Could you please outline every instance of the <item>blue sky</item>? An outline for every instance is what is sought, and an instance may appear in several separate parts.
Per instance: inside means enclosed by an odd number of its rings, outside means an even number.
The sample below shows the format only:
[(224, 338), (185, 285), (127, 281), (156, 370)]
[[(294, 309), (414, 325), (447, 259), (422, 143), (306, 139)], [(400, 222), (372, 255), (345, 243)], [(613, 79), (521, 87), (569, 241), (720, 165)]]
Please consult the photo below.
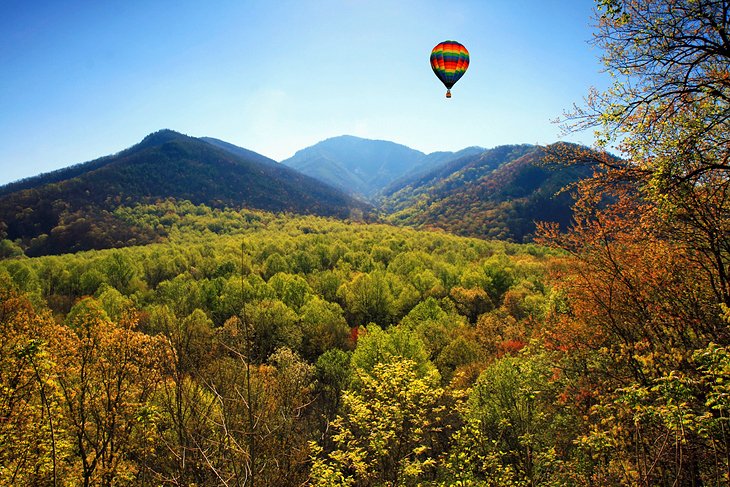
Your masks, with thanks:
[[(379, 0), (217, 1), (152, 0), (62, 1), (0, 0), (0, 184), (117, 152), (164, 127), (194, 136), (213, 136), (281, 161), (305, 146), (342, 134), (395, 141), (425, 152), (517, 143), (549, 143), (561, 139), (591, 144), (591, 133), (563, 137), (552, 120), (581, 100), (591, 86), (605, 88), (608, 76), (602, 73), (597, 50), (591, 46), (593, 3), (589, 0), (383, 1)], [(431, 47), (446, 39), (458, 40), (470, 50), (471, 65), (449, 99), (428, 64)]]

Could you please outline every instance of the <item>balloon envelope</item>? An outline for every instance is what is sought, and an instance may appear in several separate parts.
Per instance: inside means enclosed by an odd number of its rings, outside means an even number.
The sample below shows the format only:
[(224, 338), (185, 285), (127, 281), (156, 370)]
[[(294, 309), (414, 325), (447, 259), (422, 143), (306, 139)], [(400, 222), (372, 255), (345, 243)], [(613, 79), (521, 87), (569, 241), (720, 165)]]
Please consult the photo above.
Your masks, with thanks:
[(463, 75), (466, 71), (469, 65), (469, 52), (463, 45), (455, 41), (448, 40), (440, 43), (433, 48), (430, 58), (431, 67), (436, 75), (443, 83), (447, 89), (447, 98), (450, 94), (450, 90), (453, 86)]

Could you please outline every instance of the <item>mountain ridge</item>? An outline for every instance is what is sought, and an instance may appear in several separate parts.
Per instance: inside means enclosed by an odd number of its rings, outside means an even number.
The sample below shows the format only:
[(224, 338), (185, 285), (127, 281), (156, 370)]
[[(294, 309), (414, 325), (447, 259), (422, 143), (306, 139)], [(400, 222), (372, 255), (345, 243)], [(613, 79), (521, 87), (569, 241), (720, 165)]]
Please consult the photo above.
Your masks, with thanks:
[(371, 199), (383, 188), (414, 170), (423, 170), (436, 165), (452, 156), (454, 153), (443, 151), (427, 154), (399, 143), (383, 140), (368, 139), (349, 135), (343, 135), (326, 139), (296, 152), (291, 158), (286, 159), (280, 162), (341, 189)]
[[(18, 241), (33, 255), (152, 242), (160, 236), (124, 226), (114, 214), (114, 208), (169, 199), (185, 200), (214, 207), (227, 207), (372, 220), (381, 217), (394, 224), (443, 229), (456, 234), (521, 242), (533, 237), (536, 220), (556, 221), (565, 228), (570, 222), (572, 201), (567, 193), (557, 194), (562, 187), (587, 176), (586, 170), (542, 164), (539, 146), (524, 144), (503, 145), (488, 149), (472, 146), (456, 152), (440, 151), (427, 154), (393, 142), (345, 136), (331, 138), (296, 152), (307, 156), (298, 163), (302, 172), (255, 152), (213, 137), (192, 137), (167, 129), (149, 134), (138, 143), (118, 153), (0, 186), (0, 237)], [(337, 188), (369, 187), (368, 196), (352, 191), (349, 196)], [(342, 161), (343, 146), (355, 151), (347, 161)], [(382, 167), (398, 166), (387, 171), (376, 174)], [(405, 163), (392, 162), (402, 155)]]
[(1, 230), (11, 240), (21, 240), (31, 251), (29, 255), (110, 247), (154, 240), (154, 235), (127, 236), (135, 229), (124, 228), (124, 224), (113, 215), (113, 210), (120, 206), (172, 198), (215, 207), (247, 208), (275, 212), (286, 212), (343, 218), (358, 217), (372, 218), (372, 208), (317, 180), (266, 158), (270, 162), (264, 163), (261, 155), (246, 157), (218, 147), (206, 141), (165, 129), (148, 135), (139, 143), (116, 154), (6, 186), (0, 194), (0, 219), (3, 223)]

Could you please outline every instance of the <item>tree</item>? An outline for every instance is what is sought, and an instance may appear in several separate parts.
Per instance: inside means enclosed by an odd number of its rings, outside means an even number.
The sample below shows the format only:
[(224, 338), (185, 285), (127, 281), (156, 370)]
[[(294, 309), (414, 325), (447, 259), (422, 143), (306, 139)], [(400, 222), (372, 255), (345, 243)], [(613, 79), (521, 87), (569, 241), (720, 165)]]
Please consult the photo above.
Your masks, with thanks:
[(195, 309), (200, 307), (201, 296), (200, 295), (200, 284), (190, 276), (185, 274), (180, 274), (170, 280), (161, 282), (158, 286), (156, 291), (158, 301), (165, 303), (178, 318), (182, 318), (192, 313)]
[(7, 259), (24, 256), (23, 249), (17, 244), (10, 240), (4, 239), (0, 241), (0, 260)]
[(456, 369), (461, 366), (471, 364), (482, 358), (481, 348), (474, 338), (474, 328), (467, 325), (466, 319), (452, 311), (448, 313), (442, 309), (438, 302), (433, 298), (428, 298), (416, 306), (404, 317), (399, 326), (415, 331), (423, 341), (429, 353), (429, 358), (438, 368), (444, 382), (450, 381)]
[(261, 485), (282, 486), (299, 486), (306, 478), (309, 450), (307, 435), (311, 428), (309, 423), (314, 419), (308, 414), (314, 401), (313, 396), (315, 367), (302, 360), (297, 354), (286, 348), (279, 348), (269, 358), (269, 362), (274, 369), (267, 394), (276, 398), (276, 407), (264, 428), (273, 433), (263, 443), (268, 447), (264, 457), (265, 461), (271, 459), (276, 468), (264, 469), (268, 475), (263, 476), (266, 483)]
[(480, 288), (466, 289), (462, 287), (453, 287), (449, 294), (460, 314), (466, 316), (470, 322), (475, 323), (480, 315), (494, 308), (494, 306), (489, 296), (486, 291)]
[(215, 405), (215, 401), (200, 382), (200, 375), (214, 359), (213, 335), (212, 324), (203, 311), (196, 309), (185, 318), (177, 318), (167, 305), (162, 304), (150, 309), (148, 318), (147, 331), (163, 339), (167, 358), (161, 365), (161, 373), (165, 379), (154, 398), (160, 420), (157, 452), (151, 468), (165, 479), (185, 483), (199, 482), (207, 479), (209, 473), (198, 447), (203, 438), (208, 438), (210, 428), (207, 417)]
[(301, 308), (301, 323), (303, 335), (303, 341), (302, 348), (304, 357), (313, 361), (323, 353), (335, 348), (344, 349), (350, 347), (350, 330), (344, 318), (342, 308), (336, 303), (330, 303), (318, 297), (314, 297)]
[(625, 158), (619, 159), (573, 149), (573, 160), (596, 162), (605, 172), (600, 175), (601, 183), (615, 185), (619, 181), (627, 182), (661, 213), (659, 230), (667, 233), (706, 270), (708, 279), (720, 302), (730, 305), (730, 282), (728, 234), (730, 223), (728, 203), (730, 162), (730, 119), (727, 115), (730, 99), (730, 50), (728, 2), (724, 0), (676, 0), (600, 0), (596, 44), (603, 50), (603, 61), (616, 82), (606, 93), (591, 92), (585, 106), (566, 116), (565, 127), (569, 130), (595, 128), (600, 135), (599, 148), (617, 144)]
[(308, 284), (301, 276), (288, 274), (279, 272), (270, 278), (268, 284), (276, 292), (277, 298), (282, 300), (288, 306), (294, 310), (299, 310), (311, 297), (312, 291)]
[(329, 425), (336, 415), (340, 406), (342, 392), (348, 388), (351, 382), (352, 369), (350, 365), (351, 353), (335, 348), (327, 351), (320, 355), (315, 365), (317, 401), (322, 411), (321, 417), (322, 423), (321, 427), (322, 435), (322, 442), (325, 448), (330, 449), (332, 446), (330, 441), (331, 437)]
[(63, 459), (72, 455), (72, 445), (64, 431), (65, 425), (53, 356), (48, 346), (48, 339), (60, 331), (49, 315), (39, 315), (35, 313), (29, 301), (0, 280), (0, 333), (3, 338), (0, 343), (0, 438), (0, 485), (62, 485), (70, 475)]
[(458, 436), (456, 451), (457, 465), (452, 465), (457, 471), (468, 472), (466, 478), (487, 480), (502, 477), (506, 485), (544, 485), (551, 479), (556, 453), (555, 448), (560, 432), (552, 430), (559, 422), (555, 420), (556, 412), (554, 405), (556, 401), (555, 388), (551, 383), (549, 363), (546, 356), (537, 354), (533, 356), (507, 357), (500, 359), (486, 369), (480, 376), (470, 395), (465, 412), (466, 424)]
[[(592, 92), (586, 100), (586, 106), (569, 115), (567, 128), (599, 127), (602, 138), (599, 143), (606, 145), (627, 136), (623, 147), (631, 158), (626, 162), (639, 172), (648, 173), (666, 182), (695, 181), (704, 173), (730, 170), (729, 161), (714, 156), (726, 152), (728, 147), (728, 120), (725, 113), (730, 97), (730, 80), (727, 75), (730, 50), (728, 3), (724, 0), (695, 1), (691, 0), (664, 1), (658, 0), (597, 0), (599, 15), (595, 42), (602, 51), (604, 64), (616, 81), (606, 93)], [(695, 159), (700, 155), (712, 155), (710, 159)], [(670, 163), (671, 156), (682, 156), (675, 159), (675, 164)], [(663, 152), (673, 147), (670, 153)]]
[(379, 364), (390, 364), (405, 359), (412, 360), (420, 377), (424, 377), (433, 373), (435, 368), (429, 359), (428, 351), (423, 341), (416, 332), (401, 325), (392, 327), (385, 331), (374, 324), (370, 324), (362, 335), (358, 339), (357, 345), (351, 359), (351, 364), (354, 370), (360, 371), (354, 378), (354, 388), (357, 388), (359, 379), (363, 374), (371, 374)]
[(276, 274), (280, 272), (289, 272), (290, 268), (289, 264), (283, 256), (277, 252), (275, 252), (268, 256), (265, 261), (262, 269), (263, 277), (267, 280)]
[(107, 277), (109, 284), (121, 292), (127, 294), (130, 290), (130, 285), (132, 281), (137, 275), (137, 271), (131, 260), (124, 254), (120, 252), (113, 252), (105, 261), (104, 271)]
[[(561, 291), (566, 292), (570, 309), (559, 322), (573, 322), (569, 329), (557, 330), (563, 347), (575, 347), (578, 367), (587, 376), (601, 377), (594, 399), (591, 433), (584, 436), (585, 443), (605, 457), (601, 483), (637, 483), (641, 485), (702, 485), (711, 481), (719, 484), (717, 451), (727, 451), (727, 437), (715, 429), (710, 442), (690, 427), (690, 416), (718, 417), (702, 399), (712, 393), (694, 356), (714, 342), (726, 347), (730, 336), (722, 312), (730, 303), (730, 177), (730, 50), (728, 2), (723, 0), (599, 0), (597, 44), (602, 50), (604, 63), (616, 82), (605, 93), (590, 92), (585, 105), (566, 117), (566, 129), (596, 128), (599, 149), (618, 148), (622, 159), (560, 143), (548, 149), (556, 156), (596, 166), (595, 176), (579, 185), (574, 228), (562, 237), (554, 227), (546, 232), (551, 241), (571, 253), (574, 259), (557, 270)], [(582, 346), (568, 335), (585, 337)]]
[[(211, 472), (206, 483), (242, 486), (299, 486), (305, 480), (309, 449), (307, 439), (311, 418), (308, 410), (313, 401), (314, 368), (288, 349), (280, 348), (271, 356), (268, 364), (247, 366), (244, 355), (231, 348), (231, 356), (221, 358), (209, 369), (204, 380), (215, 404), (208, 412), (210, 431), (208, 436), (197, 438), (198, 453), (205, 461), (206, 471)], [(238, 323), (229, 319), (226, 334), (235, 334)], [(224, 338), (232, 344), (236, 342), (235, 335)]]
[(88, 298), (76, 304), (67, 317), (67, 331), (58, 335), (52, 343), (59, 367), (58, 382), (67, 423), (66, 427), (76, 449), (81, 481), (84, 486), (95, 485), (111, 486), (124, 481), (130, 482), (137, 476), (140, 467), (134, 460), (146, 447), (147, 429), (152, 426), (146, 423), (148, 417), (147, 402), (154, 393), (161, 379), (160, 364), (168, 359), (162, 340), (137, 332), (133, 316), (118, 323), (110, 322), (96, 300)]
[(407, 359), (399, 359), (387, 364), (377, 364), (369, 375), (356, 369), (361, 385), (358, 389), (348, 391), (342, 396), (343, 411), (332, 424), (335, 449), (326, 455), (315, 445), (311, 478), (313, 486), (352, 485), (358, 486), (381, 485), (415, 485), (435, 477), (435, 467), (444, 445), (438, 439), (446, 426), (448, 400), (445, 391), (438, 386), (439, 380), (436, 370), (421, 377), (415, 362)]
[(374, 322), (381, 326), (386, 326), (391, 324), (397, 311), (390, 281), (384, 272), (376, 271), (369, 274), (365, 273), (359, 273), (349, 282), (342, 285), (338, 291), (338, 296), (341, 296), (345, 304), (346, 310), (352, 317), (351, 324), (360, 325)]
[(296, 313), (280, 300), (264, 300), (246, 307), (246, 322), (253, 326), (254, 339), (253, 343), (254, 347), (253, 354), (249, 359), (263, 363), (277, 348), (284, 347), (299, 351), (302, 343), (302, 330)]

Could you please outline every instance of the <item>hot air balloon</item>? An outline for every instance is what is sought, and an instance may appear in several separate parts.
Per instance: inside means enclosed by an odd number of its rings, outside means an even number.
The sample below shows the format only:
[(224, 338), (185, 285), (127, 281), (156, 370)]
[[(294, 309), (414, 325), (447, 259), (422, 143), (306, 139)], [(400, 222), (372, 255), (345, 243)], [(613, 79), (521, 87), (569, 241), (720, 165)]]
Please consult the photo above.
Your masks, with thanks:
[(436, 45), (431, 52), (430, 61), (433, 70), (436, 75), (443, 83), (447, 89), (446, 97), (451, 99), (451, 94), (450, 90), (453, 86), (463, 75), (466, 71), (469, 65), (469, 52), (463, 45), (455, 41), (447, 40)]

